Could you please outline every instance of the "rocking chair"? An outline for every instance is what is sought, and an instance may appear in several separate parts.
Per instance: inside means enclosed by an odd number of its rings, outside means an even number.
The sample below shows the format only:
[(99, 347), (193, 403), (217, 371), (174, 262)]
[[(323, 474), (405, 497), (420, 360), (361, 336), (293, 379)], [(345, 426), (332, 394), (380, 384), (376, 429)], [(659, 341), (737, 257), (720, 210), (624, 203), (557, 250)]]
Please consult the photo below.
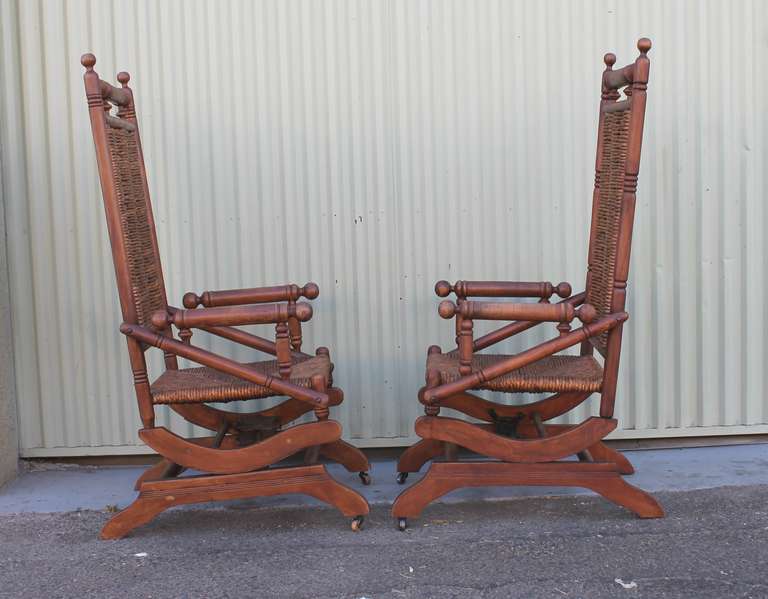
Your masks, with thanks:
[[(320, 291), (315, 283), (185, 294), (182, 310), (167, 303), (133, 97), (127, 72), (118, 73), (119, 89), (100, 79), (93, 68), (97, 59), (90, 53), (80, 59), (86, 70), (84, 80), (123, 318), (120, 330), (126, 337), (141, 421), (140, 438), (163, 458), (137, 480), (138, 498), (104, 525), (102, 539), (120, 538), (166, 509), (176, 505), (292, 493), (305, 493), (333, 506), (352, 519), (352, 530), (358, 530), (369, 508), (364, 497), (333, 479), (318, 460), (321, 455), (343, 465), (369, 484), (368, 461), (361, 451), (341, 440), (341, 424), (329, 419), (329, 407), (342, 403), (343, 392), (332, 385), (332, 365), (327, 348), (318, 348), (314, 357), (303, 352), (301, 324), (312, 317), (312, 307), (299, 298), (316, 299)], [(191, 344), (192, 330), (197, 329), (273, 356), (271, 360), (242, 364)], [(156, 405), (166, 405), (188, 421), (216, 433), (209, 437), (185, 439), (154, 423)], [(288, 399), (271, 408), (251, 413), (237, 413), (214, 408), (209, 404), (271, 397), (287, 395)], [(150, 384), (144, 352), (152, 346), (164, 351), (165, 372)], [(275, 342), (235, 328), (239, 325), (275, 324)], [(304, 450), (304, 465), (272, 468), (274, 464)], [(283, 428), (313, 409), (317, 421)], [(178, 356), (203, 366), (179, 369)], [(178, 477), (186, 468), (200, 471), (201, 475)], [(174, 339), (171, 327), (176, 327), (180, 340)]]
[[(416, 421), (415, 431), (423, 439), (403, 452), (398, 465), (398, 483), (404, 483), (409, 473), (418, 471), (427, 461), (443, 456), (445, 461), (435, 461), (422, 479), (399, 495), (391, 511), (403, 531), (409, 518), (419, 516), (426, 504), (460, 487), (519, 485), (575, 486), (588, 488), (644, 518), (663, 517), (663, 510), (651, 496), (627, 483), (621, 476), (634, 472), (627, 458), (601, 441), (618, 425), (613, 417), (623, 324), (629, 316), (624, 310), (648, 79), (650, 40), (643, 38), (637, 44), (640, 54), (634, 63), (614, 71), (615, 55), (606, 54), (602, 83), (586, 291), (572, 296), (570, 284), (458, 281), (454, 286), (442, 280), (435, 285), (437, 296), (445, 297), (454, 292), (457, 302), (443, 301), (437, 310), (443, 319), (455, 318), (457, 349), (445, 354), (435, 345), (428, 349), (425, 386), (418, 394), (427, 414)], [(475, 353), (544, 322), (557, 322), (558, 336), (514, 356)], [(577, 425), (545, 424), (585, 402), (594, 393), (601, 393), (599, 417), (591, 417)], [(509, 393), (552, 393), (548, 398), (521, 405), (508, 405), (487, 401), (468, 391), (477, 389)], [(507, 320), (513, 322), (473, 340), (473, 320)], [(470, 297), (517, 297), (538, 298), (538, 303), (522, 303), (470, 301)], [(478, 424), (438, 415), (444, 406), (484, 422)], [(457, 456), (458, 446), (496, 461), (460, 461)], [(580, 355), (562, 355), (558, 353), (580, 344)], [(556, 304), (548, 302), (555, 293), (563, 300)], [(573, 319), (581, 320), (581, 327), (571, 330)], [(594, 349), (604, 358), (602, 364), (594, 357)], [(624, 88), (625, 98), (620, 100), (619, 90)]]

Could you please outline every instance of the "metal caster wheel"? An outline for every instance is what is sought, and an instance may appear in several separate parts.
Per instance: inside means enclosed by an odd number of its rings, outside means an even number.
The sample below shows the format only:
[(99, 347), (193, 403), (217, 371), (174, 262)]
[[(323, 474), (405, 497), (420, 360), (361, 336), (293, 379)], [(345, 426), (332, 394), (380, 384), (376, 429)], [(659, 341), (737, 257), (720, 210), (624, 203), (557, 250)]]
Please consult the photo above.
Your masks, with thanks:
[(403, 485), (405, 482), (408, 477), (409, 472), (399, 472), (396, 478), (397, 484)]
[(354, 518), (351, 523), (351, 527), (352, 531), (357, 532), (359, 532), (362, 528), (364, 521), (364, 516), (361, 515)]
[(397, 528), (401, 531), (405, 531), (407, 528), (407, 518), (398, 518)]
[(371, 484), (371, 478), (370, 474), (366, 471), (359, 472), (358, 476), (361, 480), (363, 485), (367, 486)]

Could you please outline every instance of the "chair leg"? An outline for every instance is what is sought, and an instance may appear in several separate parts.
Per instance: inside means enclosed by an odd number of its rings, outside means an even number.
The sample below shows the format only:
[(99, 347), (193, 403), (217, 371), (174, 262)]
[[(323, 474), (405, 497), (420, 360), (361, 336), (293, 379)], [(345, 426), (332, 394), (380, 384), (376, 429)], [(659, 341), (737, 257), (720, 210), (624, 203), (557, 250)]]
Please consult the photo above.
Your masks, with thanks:
[(621, 476), (618, 475), (614, 477), (585, 482), (582, 486), (588, 488), (609, 500), (633, 512), (639, 517), (645, 519), (660, 518), (665, 515), (662, 507), (650, 494), (626, 482)]
[(361, 450), (354, 446), (341, 440), (337, 440), (320, 446), (320, 454), (328, 459), (340, 464), (348, 471), (357, 473), (365, 485), (370, 484), (371, 480), (369, 473), (370, 467), (369, 461), (365, 455)]
[(158, 462), (144, 471), (136, 481), (134, 486), (134, 490), (138, 491), (143, 482), (151, 481), (166, 478), (173, 478), (178, 476), (187, 469), (167, 459), (163, 458)]
[(168, 480), (149, 481), (142, 483), (139, 496), (133, 503), (110, 519), (101, 531), (101, 539), (115, 539), (123, 537), (136, 527), (147, 523), (164, 510), (179, 505), (294, 493), (307, 494), (336, 508), (344, 515), (353, 518), (352, 525), (353, 530), (358, 530), (364, 517), (369, 511), (368, 503), (360, 494), (333, 479), (322, 465), (270, 469), (246, 473), (179, 478)]
[(444, 451), (444, 442), (432, 439), (422, 439), (406, 449), (400, 456), (397, 467), (398, 473), (405, 473), (418, 472), (425, 463), (442, 455)]
[(620, 473), (624, 475), (632, 475), (635, 471), (629, 460), (620, 452), (606, 445), (602, 442), (598, 442), (587, 449), (595, 461), (604, 462), (612, 462), (616, 464)]
[(533, 463), (479, 462), (437, 462), (432, 464), (426, 474), (420, 481), (401, 493), (393, 504), (392, 515), (399, 520), (398, 525), (401, 530), (406, 526), (407, 518), (418, 517), (426, 506), (436, 499), (452, 491), (463, 487), (528, 485), (533, 486), (559, 486), (588, 488), (609, 500), (633, 512), (641, 518), (658, 518), (665, 514), (656, 500), (648, 494), (624, 481), (615, 464), (596, 462), (555, 462)]

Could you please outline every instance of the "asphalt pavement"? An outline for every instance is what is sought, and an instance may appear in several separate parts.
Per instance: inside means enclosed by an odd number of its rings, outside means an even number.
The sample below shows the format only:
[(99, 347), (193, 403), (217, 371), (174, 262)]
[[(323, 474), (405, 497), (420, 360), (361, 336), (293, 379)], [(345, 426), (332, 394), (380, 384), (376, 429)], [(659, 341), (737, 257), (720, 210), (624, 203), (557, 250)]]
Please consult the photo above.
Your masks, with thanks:
[(361, 533), (352, 533), (347, 519), (332, 510), (316, 507), (265, 508), (236, 503), (213, 509), (172, 509), (120, 541), (99, 541), (96, 533), (111, 514), (93, 510), (58, 513), (0, 514), (0, 597), (48, 598), (69, 597), (116, 598), (120, 597), (187, 598), (219, 597), (395, 599), (456, 598), (686, 598), (768, 598), (768, 485), (747, 485), (657, 493), (668, 514), (664, 520), (641, 520), (598, 497), (588, 495), (530, 498), (431, 505), (404, 533), (396, 530), (385, 506), (376, 504)]

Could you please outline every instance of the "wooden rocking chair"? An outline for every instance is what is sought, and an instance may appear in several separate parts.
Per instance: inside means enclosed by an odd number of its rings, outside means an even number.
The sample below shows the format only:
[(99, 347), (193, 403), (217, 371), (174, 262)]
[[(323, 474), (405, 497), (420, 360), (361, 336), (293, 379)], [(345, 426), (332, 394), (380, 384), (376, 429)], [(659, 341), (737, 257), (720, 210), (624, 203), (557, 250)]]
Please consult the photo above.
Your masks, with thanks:
[[(312, 317), (311, 305), (296, 300), (317, 298), (319, 290), (315, 283), (187, 294), (183, 297), (184, 310), (168, 306), (167, 302), (133, 98), (128, 73), (118, 73), (119, 88), (101, 80), (93, 68), (97, 59), (88, 53), (80, 60), (86, 70), (84, 79), (123, 318), (120, 330), (126, 337), (142, 426), (138, 436), (164, 458), (137, 480), (138, 499), (107, 522), (100, 535), (106, 539), (118, 538), (170, 507), (183, 504), (290, 493), (305, 493), (338, 508), (346, 516), (352, 517), (352, 530), (358, 530), (369, 508), (364, 497), (333, 479), (318, 461), (320, 455), (343, 464), (349, 471), (358, 472), (364, 484), (369, 484), (368, 461), (361, 451), (341, 440), (341, 426), (329, 417), (329, 406), (341, 404), (344, 393), (332, 385), (332, 365), (327, 348), (318, 348), (314, 357), (302, 352), (301, 324)], [(191, 344), (192, 329), (198, 329), (276, 357), (268, 361), (242, 364)], [(155, 424), (155, 405), (166, 405), (190, 422), (216, 433), (210, 437), (185, 439)], [(206, 404), (270, 397), (283, 396), (290, 398), (274, 407), (251, 413), (237, 413), (213, 408)], [(152, 346), (164, 351), (165, 372), (151, 384), (148, 379), (145, 351)], [(275, 323), (275, 342), (237, 329), (237, 325)], [(275, 468), (270, 466), (300, 451), (305, 451), (305, 465)], [(283, 428), (312, 409), (317, 421)], [(179, 370), (178, 356), (203, 366)], [(201, 471), (202, 475), (178, 477), (186, 468)], [(180, 341), (173, 338), (171, 326), (178, 328)]]
[[(427, 414), (416, 421), (415, 431), (423, 439), (405, 451), (398, 463), (398, 483), (404, 483), (409, 472), (417, 472), (425, 462), (443, 455), (445, 460), (433, 462), (423, 479), (399, 495), (391, 511), (402, 531), (407, 525), (407, 518), (419, 516), (426, 504), (460, 487), (515, 485), (579, 486), (588, 488), (644, 518), (663, 517), (662, 507), (649, 495), (625, 482), (621, 475), (634, 472), (626, 457), (601, 442), (618, 424), (613, 417), (623, 324), (627, 319), (625, 304), (635, 201), (645, 111), (651, 42), (643, 37), (637, 44), (640, 54), (634, 63), (614, 71), (615, 56), (607, 53), (603, 72), (586, 291), (572, 296), (570, 284), (458, 281), (454, 286), (442, 280), (436, 284), (436, 294), (442, 298), (454, 292), (457, 302), (443, 301), (438, 308), (441, 318), (455, 318), (457, 349), (445, 354), (435, 345), (428, 349), (425, 386), (418, 394)], [(512, 356), (474, 353), (544, 322), (556, 322), (559, 336)], [(600, 414), (577, 425), (545, 424), (585, 402), (592, 393), (601, 393)], [(473, 388), (511, 393), (553, 393), (548, 398), (523, 405), (498, 404), (469, 393)], [(514, 322), (473, 340), (473, 320), (509, 320)], [(479, 302), (467, 297), (538, 297), (539, 303)], [(438, 415), (442, 406), (456, 410), (485, 423), (477, 424)], [(457, 446), (496, 460), (492, 461), (458, 461)], [(556, 355), (561, 351), (580, 344), (580, 355)], [(577, 317), (584, 326), (571, 331), (571, 322)], [(556, 294), (564, 300), (550, 304), (549, 298)], [(602, 366), (593, 355), (595, 348), (603, 358)], [(622, 87), (626, 97), (619, 100)], [(563, 459), (575, 455), (579, 460)]]

